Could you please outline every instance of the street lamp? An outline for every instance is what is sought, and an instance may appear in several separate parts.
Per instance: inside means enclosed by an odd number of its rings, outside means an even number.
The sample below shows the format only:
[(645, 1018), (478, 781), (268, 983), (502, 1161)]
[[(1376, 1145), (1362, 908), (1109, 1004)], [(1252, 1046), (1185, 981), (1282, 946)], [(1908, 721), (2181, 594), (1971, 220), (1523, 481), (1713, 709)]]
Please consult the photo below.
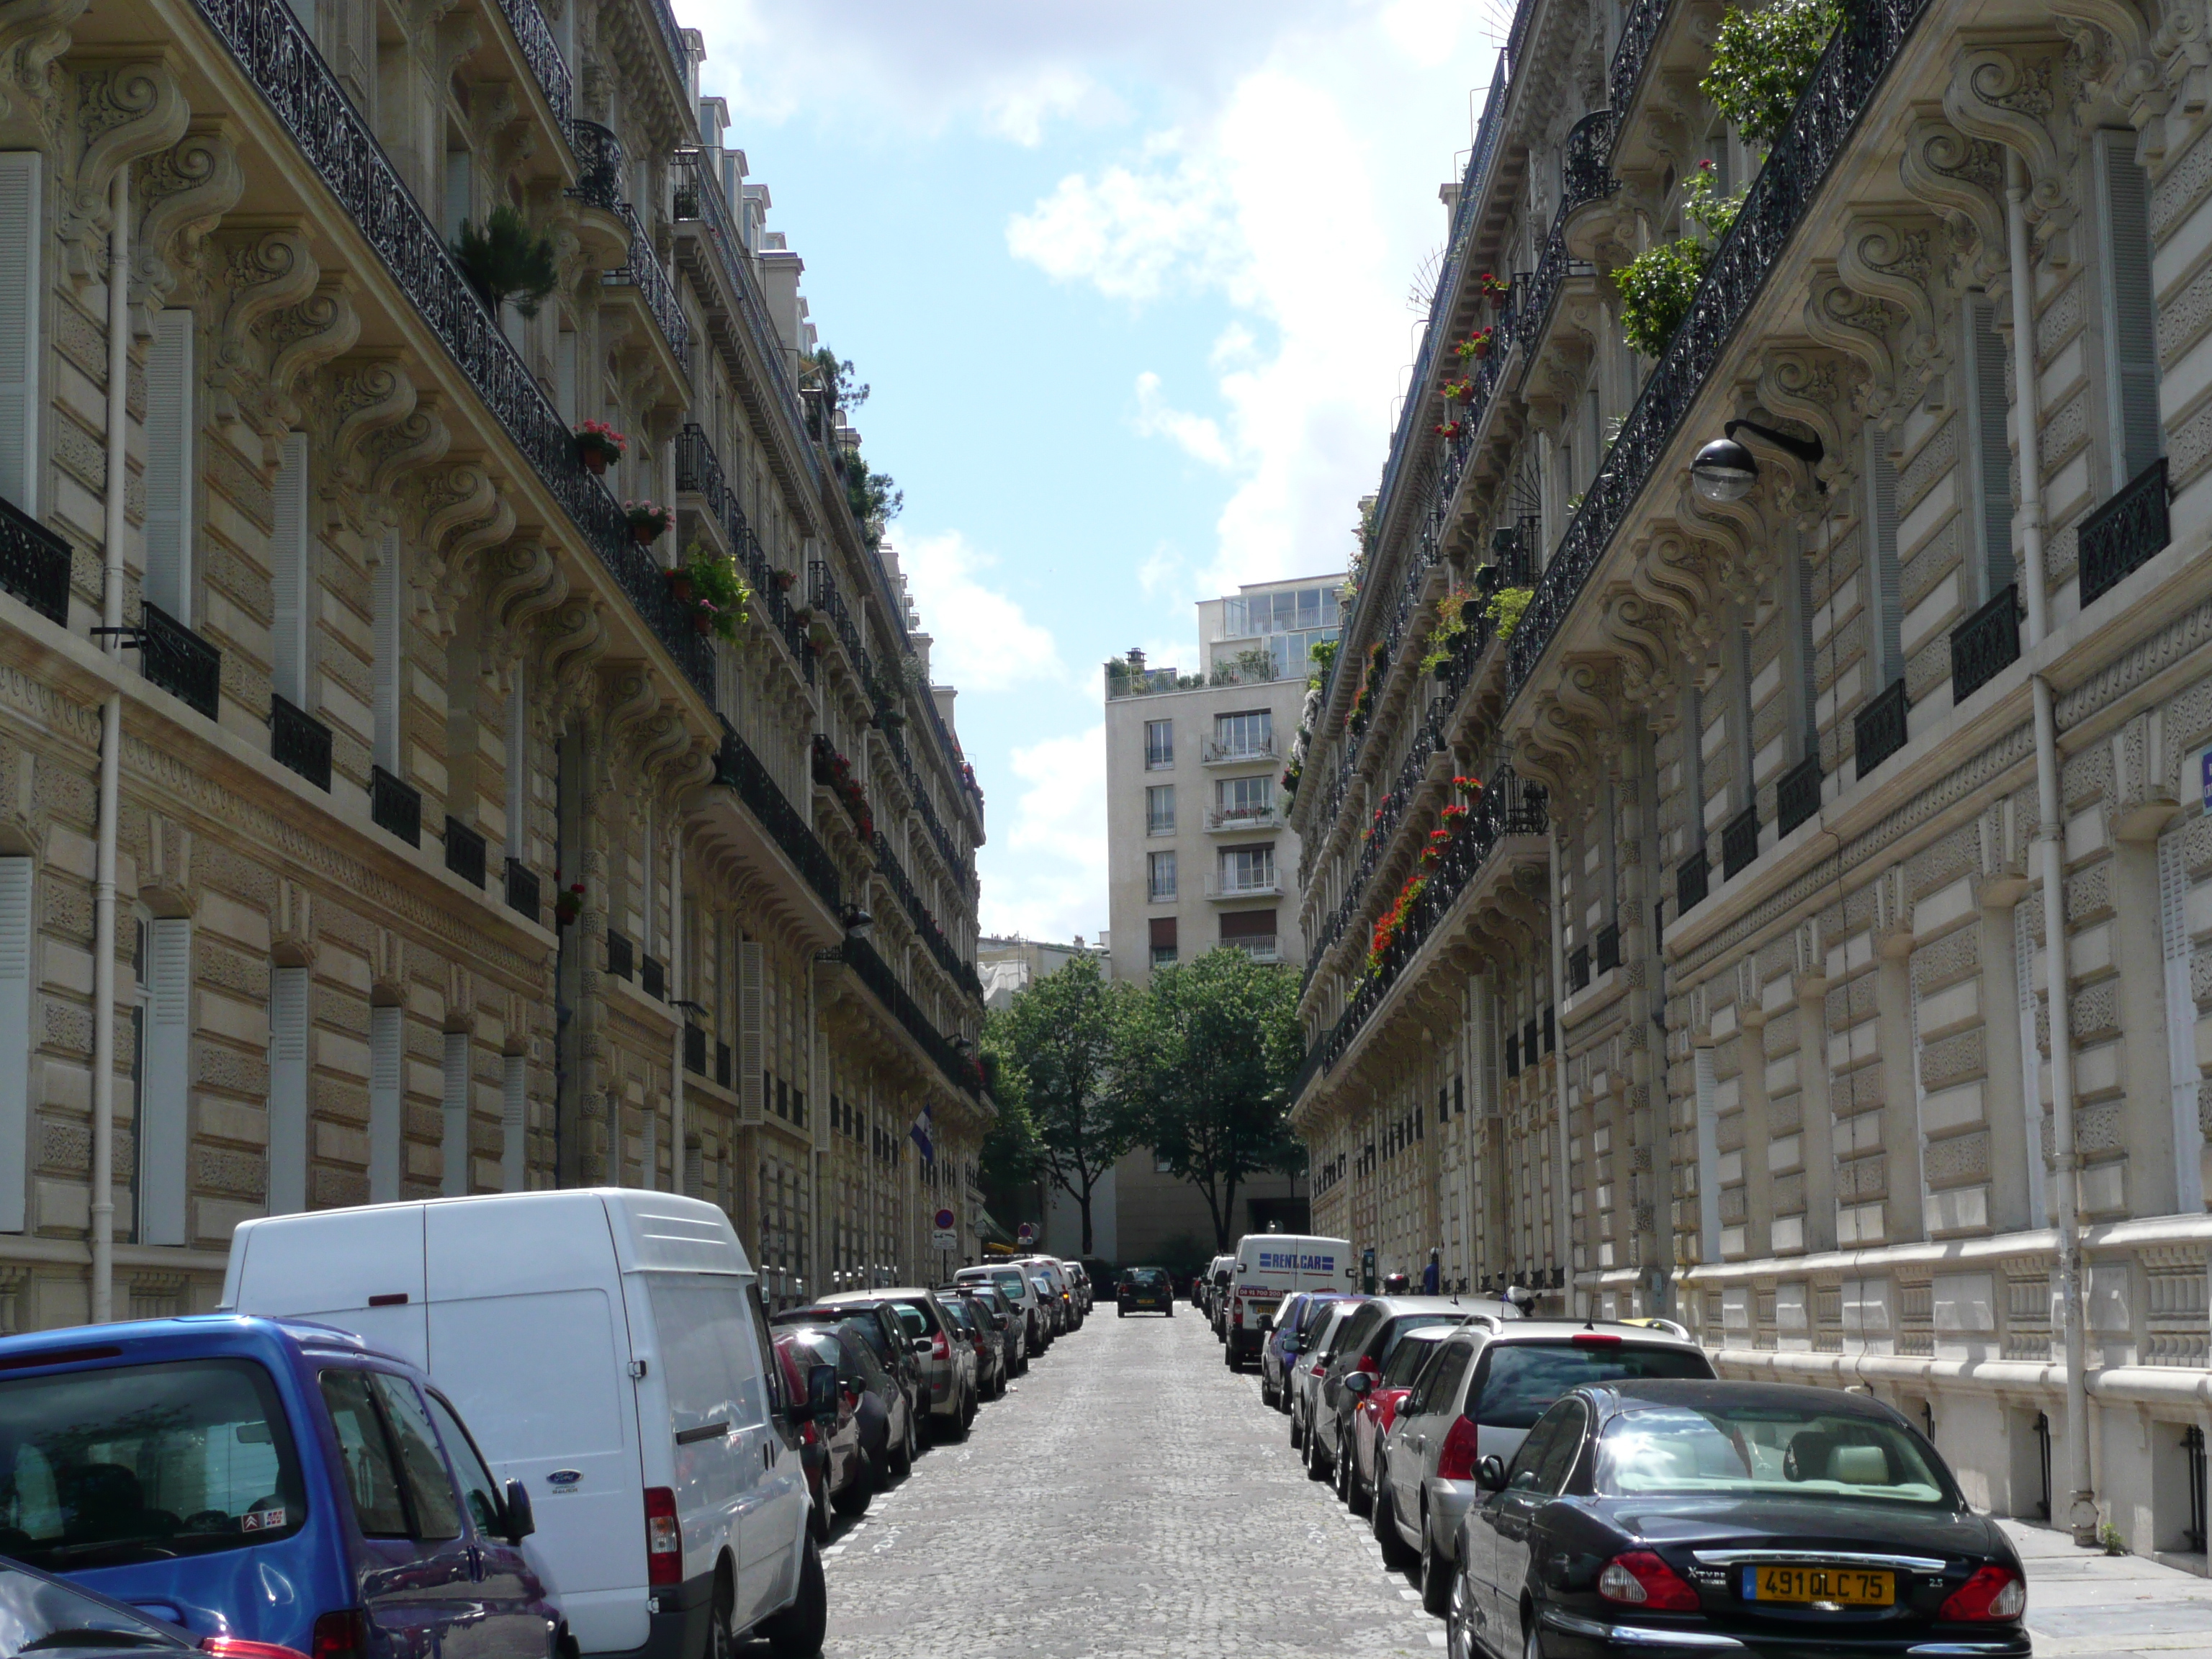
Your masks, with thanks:
[[(1725, 503), (1742, 499), (1755, 486), (1759, 472), (1756, 457), (1734, 436), (1739, 429), (1747, 430), (1778, 448), (1805, 462), (1809, 471), (1825, 458), (1825, 447), (1818, 437), (1802, 439), (1749, 420), (1737, 419), (1724, 423), (1724, 435), (1705, 445), (1689, 465), (1693, 484), (1702, 500)], [(1815, 477), (1814, 488), (1825, 490), (1825, 484)]]
[(857, 903), (846, 908), (842, 918), (847, 937), (851, 939), (865, 939), (873, 931), (874, 917)]

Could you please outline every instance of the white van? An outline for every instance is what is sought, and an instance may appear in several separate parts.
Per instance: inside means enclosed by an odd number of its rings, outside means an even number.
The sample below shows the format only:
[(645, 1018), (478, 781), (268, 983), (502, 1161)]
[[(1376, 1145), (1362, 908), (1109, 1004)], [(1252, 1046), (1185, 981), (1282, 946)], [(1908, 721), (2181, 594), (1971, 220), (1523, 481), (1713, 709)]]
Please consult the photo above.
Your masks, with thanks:
[(1231, 1262), (1227, 1311), (1224, 1322), (1226, 1335), (1226, 1364), (1231, 1370), (1240, 1370), (1245, 1359), (1258, 1355), (1281, 1301), (1294, 1291), (1347, 1291), (1354, 1289), (1357, 1267), (1348, 1240), (1339, 1238), (1270, 1233), (1242, 1237)]
[(250, 1220), (234, 1231), (222, 1306), (243, 1313), (312, 1320), (352, 1332), (425, 1370), (461, 1410), (501, 1479), (526, 1483), (539, 1528), (531, 1545), (582, 1652), (691, 1659), (720, 1648), (711, 1626), (771, 1641), (779, 1654), (815, 1654), (827, 1619), (821, 1564), (809, 1534), (810, 1495), (794, 1434), (822, 1401), (786, 1401), (750, 1264), (724, 1213), (700, 1200), (641, 1189), (571, 1189), (396, 1203)]

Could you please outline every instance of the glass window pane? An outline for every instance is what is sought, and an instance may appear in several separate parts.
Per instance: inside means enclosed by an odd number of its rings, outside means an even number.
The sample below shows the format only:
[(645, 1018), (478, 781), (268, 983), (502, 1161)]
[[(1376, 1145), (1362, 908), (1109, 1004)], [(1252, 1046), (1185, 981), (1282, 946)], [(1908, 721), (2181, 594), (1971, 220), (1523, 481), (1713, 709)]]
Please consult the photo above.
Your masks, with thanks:
[(429, 1398), (429, 1408), (449, 1458), (460, 1483), (465, 1501), (479, 1534), (495, 1537), (502, 1534), (505, 1523), (500, 1488), (469, 1436), (447, 1403), (434, 1394)]
[(433, 1428), (410, 1381), (386, 1373), (372, 1373), (373, 1383), (386, 1407), (408, 1492), (416, 1512), (418, 1538), (445, 1541), (460, 1535), (462, 1529), (459, 1509)]
[(320, 1374), (321, 1391), (332, 1423), (357, 1522), (363, 1534), (371, 1537), (408, 1537), (405, 1511), (400, 1498), (399, 1480), (380, 1416), (374, 1403), (368, 1373), (334, 1368)]

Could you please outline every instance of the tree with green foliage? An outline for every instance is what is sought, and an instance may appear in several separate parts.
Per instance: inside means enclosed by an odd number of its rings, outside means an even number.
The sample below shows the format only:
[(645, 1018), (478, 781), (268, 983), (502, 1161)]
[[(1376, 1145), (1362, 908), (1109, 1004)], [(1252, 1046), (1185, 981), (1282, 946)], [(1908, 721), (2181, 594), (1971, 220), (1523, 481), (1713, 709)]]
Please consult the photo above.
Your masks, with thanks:
[(1207, 1203), (1218, 1250), (1231, 1247), (1237, 1188), (1261, 1172), (1295, 1173), (1304, 1166), (1304, 1149), (1289, 1128), (1288, 1089), (1304, 1057), (1304, 1042), (1297, 1016), (1297, 975), (1285, 967), (1257, 963), (1244, 951), (1225, 946), (1203, 954), (1188, 963), (1158, 969), (1125, 1028), (1121, 1071), (1132, 1097), (1140, 1101), (1142, 1136), (1173, 1174), (1196, 1185)]
[(1731, 5), (1723, 11), (1707, 72), (1699, 87), (1718, 112), (1735, 125), (1747, 143), (1763, 151), (1771, 150), (1784, 131), (1843, 14), (1842, 0), (1778, 0), (1755, 10)]
[(1105, 981), (1096, 957), (1080, 956), (1017, 994), (1010, 1007), (990, 1014), (984, 1048), (1000, 1056), (999, 1101), (1003, 1116), (1010, 1104), (1027, 1120), (1027, 1131), (1009, 1131), (1000, 1155), (1029, 1160), (1030, 1168), (1074, 1200), (1080, 1212), (1083, 1255), (1093, 1254), (1092, 1200), (1095, 1187), (1119, 1158), (1139, 1142), (1139, 1125), (1121, 1090), (1120, 1061), (1135, 991)]
[(494, 207), (481, 227), (464, 218), (451, 252), (463, 275), (495, 317), (503, 301), (513, 301), (522, 317), (535, 318), (541, 302), (558, 283), (557, 264), (550, 238), (534, 233), (518, 209), (505, 204)]

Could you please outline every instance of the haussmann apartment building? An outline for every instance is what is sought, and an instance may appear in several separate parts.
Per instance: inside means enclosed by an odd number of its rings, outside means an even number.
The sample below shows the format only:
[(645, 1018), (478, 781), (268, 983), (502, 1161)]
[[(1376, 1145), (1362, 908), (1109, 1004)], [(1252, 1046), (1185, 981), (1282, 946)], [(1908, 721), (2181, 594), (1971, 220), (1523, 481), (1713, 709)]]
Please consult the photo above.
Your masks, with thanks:
[[(0, 1329), (212, 1306), (234, 1223), (266, 1212), (560, 1184), (621, 1183), (686, 1192), (722, 1205), (778, 1298), (922, 1270), (936, 1209), (971, 1223), (974, 1153), (993, 1109), (974, 1055), (981, 1000), (973, 963), (982, 807), (891, 550), (854, 512), (857, 440), (817, 372), (799, 256), (766, 226), (770, 201), (697, 83), (701, 42), (658, 0), (478, 0), (425, 11), (371, 0), (64, 1), (8, 11), (0, 72)], [(465, 276), (453, 250), (504, 208), (551, 254), (551, 290), (529, 308)], [(700, 550), (732, 556), (753, 593), (748, 621), (725, 641), (672, 570)], [(640, 539), (624, 501), (672, 507), (674, 526)], [(614, 459), (575, 435), (587, 420), (623, 434)]]
[[(1449, 216), (1448, 250), (1288, 821), (1300, 849), (1309, 1057), (1292, 1108), (1313, 1165), (1314, 1224), (1413, 1273), (1438, 1247), (1449, 1279), (1537, 1286), (1551, 1310), (1680, 1320), (1730, 1376), (1869, 1387), (1928, 1428), (1978, 1505), (2202, 1559), (2209, 1367), (2206, 1061), (2212, 1054), (2212, 137), (2202, 0), (2108, 5), (1875, 0), (1852, 5), (1771, 148), (1746, 145), (1703, 92), (1717, 10), (1692, 0), (1520, 0)], [(1648, 355), (1627, 343), (1620, 280), (1632, 260), (1690, 241), (1703, 272), (1685, 312)], [(1741, 192), (1732, 228), (1717, 239), (1685, 210)]]

